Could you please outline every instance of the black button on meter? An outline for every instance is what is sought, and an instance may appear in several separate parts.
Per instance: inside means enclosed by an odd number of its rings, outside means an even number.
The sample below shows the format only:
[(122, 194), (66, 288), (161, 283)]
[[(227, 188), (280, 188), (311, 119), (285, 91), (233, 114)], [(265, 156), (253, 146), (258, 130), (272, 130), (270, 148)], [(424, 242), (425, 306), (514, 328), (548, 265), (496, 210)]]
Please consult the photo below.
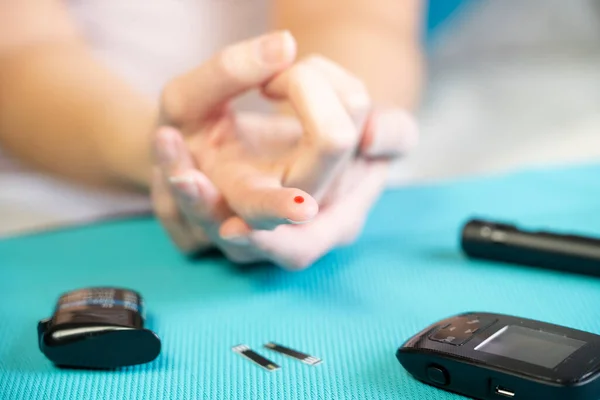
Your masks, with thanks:
[(439, 385), (445, 386), (449, 383), (449, 379), (447, 371), (443, 367), (432, 365), (427, 368), (427, 376), (430, 381)]
[(59, 299), (52, 317), (38, 322), (38, 336), (40, 349), (45, 356), (56, 365), (63, 367), (109, 369), (152, 362), (161, 352), (161, 343), (159, 337), (153, 332), (144, 327), (145, 319), (143, 299), (139, 293), (129, 289), (106, 287), (95, 287), (77, 290), (63, 294)]
[(483, 318), (474, 314), (473, 316), (468, 316), (456, 318), (452, 323), (446, 324), (432, 334), (429, 339), (457, 346), (463, 345), (476, 333), (478, 333), (492, 325), (496, 320), (492, 318)]

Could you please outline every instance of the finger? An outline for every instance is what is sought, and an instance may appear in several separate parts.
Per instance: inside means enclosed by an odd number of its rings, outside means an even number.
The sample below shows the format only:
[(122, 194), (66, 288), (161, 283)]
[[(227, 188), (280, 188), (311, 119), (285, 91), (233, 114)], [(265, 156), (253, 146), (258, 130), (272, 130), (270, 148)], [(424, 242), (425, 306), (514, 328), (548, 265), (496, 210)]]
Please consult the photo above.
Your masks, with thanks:
[(361, 184), (332, 206), (323, 210), (315, 220), (306, 225), (293, 227), (284, 225), (273, 232), (253, 232), (248, 237), (250, 244), (263, 252), (264, 257), (287, 269), (294, 270), (302, 269), (310, 266), (325, 254), (337, 246), (353, 241), (361, 231), (369, 211), (383, 189), (387, 178), (387, 164), (374, 162), (367, 165), (362, 177)]
[(225, 221), (221, 226), (219, 232), (222, 239), (230, 243), (246, 246), (250, 244), (249, 236), (253, 230), (251, 226), (238, 216), (232, 216)]
[(190, 168), (193, 164), (191, 157), (186, 150), (181, 136), (176, 129), (169, 127), (161, 127), (157, 130), (154, 142), (154, 160), (155, 180), (153, 185), (155, 195), (155, 206), (163, 210), (161, 221), (174, 240), (184, 252), (203, 251), (211, 247), (210, 241), (205, 233), (188, 225), (180, 211), (174, 194), (168, 182), (169, 176), (179, 169)]
[(237, 131), (240, 138), (247, 146), (250, 151), (265, 156), (281, 157), (284, 153), (289, 151), (294, 148), (302, 137), (303, 131), (302, 126), (298, 119), (293, 117), (281, 115), (264, 115), (252, 113), (239, 113), (236, 117)]
[(270, 230), (282, 224), (301, 224), (310, 221), (317, 215), (319, 208), (317, 201), (307, 193), (298, 189), (282, 187), (278, 177), (267, 177), (259, 170), (252, 170), (246, 165), (231, 164), (219, 170), (215, 182), (221, 189), (231, 209), (250, 226), (254, 229)]
[(169, 181), (177, 203), (191, 228), (204, 232), (210, 237), (217, 239), (219, 227), (232, 213), (217, 189), (207, 177), (199, 171), (194, 169), (188, 169), (180, 172), (170, 177)]
[(163, 112), (171, 123), (180, 124), (197, 121), (209, 116), (234, 97), (250, 89), (260, 86), (286, 68), (294, 61), (296, 54), (296, 42), (288, 31), (272, 33), (229, 46), (198, 68), (172, 81), (165, 89), (163, 93)]
[(268, 261), (260, 250), (252, 246), (248, 237), (253, 230), (247, 223), (237, 216), (232, 216), (221, 225), (220, 234), (225, 245), (221, 246), (227, 258), (233, 262), (240, 264), (254, 263), (261, 261)]
[(228, 241), (220, 241), (218, 232), (220, 224), (226, 219), (231, 217), (231, 212), (216, 188), (204, 174), (193, 168), (191, 157), (185, 148), (181, 137), (176, 130), (169, 128), (162, 128), (157, 136), (155, 147), (159, 166), (155, 167), (156, 175), (154, 187), (156, 208), (161, 211), (163, 224), (180, 249), (187, 253), (198, 253), (217, 245), (229, 259), (235, 262), (257, 262), (260, 258), (252, 248), (241, 248), (237, 245)]
[[(185, 204), (182, 200), (185, 196), (180, 190), (178, 191), (173, 182), (181, 178), (182, 174), (193, 169), (194, 164), (191, 155), (185, 146), (182, 136), (177, 129), (170, 127), (160, 127), (157, 131), (155, 143), (155, 162), (162, 175), (164, 181), (163, 185), (167, 187), (171, 196), (174, 197), (173, 201), (181, 213)], [(187, 227), (188, 234), (195, 238), (200, 242), (211, 243), (210, 239), (202, 228), (189, 220), (189, 216), (181, 215), (180, 217)]]
[[(308, 65), (316, 69), (329, 81), (342, 104), (354, 122), (358, 130), (362, 131), (372, 107), (372, 102), (365, 84), (357, 77), (349, 72), (339, 65), (323, 57), (317, 56), (311, 56), (302, 61), (303, 64)], [(277, 82), (271, 82), (262, 90), (265, 95), (275, 100), (285, 100), (285, 94), (280, 88), (276, 87)]]
[(319, 199), (323, 194), (326, 188), (350, 159), (353, 151), (357, 148), (359, 136), (357, 128), (349, 115), (332, 85), (320, 71), (311, 65), (301, 63), (279, 75), (264, 89), (269, 93), (289, 99), (300, 119), (305, 131), (305, 136), (300, 143), (299, 150), (299, 155), (289, 168), (284, 180), (284, 186), (300, 188)]
[[(332, 207), (330, 215), (328, 216), (331, 220), (325, 223), (334, 224), (338, 221), (345, 229), (338, 230), (338, 235), (336, 235), (336, 245), (343, 245), (354, 241), (361, 232), (364, 225), (368, 217), (370, 210), (378, 199), (385, 187), (387, 181), (389, 169), (389, 163), (385, 161), (368, 161), (361, 160), (365, 167), (361, 174), (357, 175), (356, 180), (361, 183), (350, 189), (349, 194), (352, 198), (347, 201), (341, 201), (339, 207)], [(353, 216), (350, 218), (346, 217), (349, 215)]]
[(168, 191), (172, 205), (178, 211), (180, 223), (186, 226), (186, 233), (190, 239), (194, 239), (205, 247), (215, 243), (215, 239), (211, 236), (211, 232), (217, 232), (219, 223), (226, 217), (224, 216), (219, 220), (216, 214), (217, 205), (220, 198), (218, 192), (206, 177), (194, 168), (194, 164), (191, 155), (187, 149), (179, 131), (171, 127), (162, 127), (158, 129), (155, 142), (156, 168), (161, 173), (163, 181), (160, 185)]
[(317, 56), (311, 56), (304, 62), (315, 67), (324, 75), (331, 84), (345, 108), (353, 120), (359, 131), (362, 131), (372, 108), (372, 101), (366, 86), (360, 79), (339, 65), (323, 57)]
[(154, 143), (154, 164), (162, 170), (163, 174), (166, 179), (180, 171), (193, 168), (194, 162), (191, 155), (187, 149), (184, 142), (180, 131), (175, 128), (167, 126), (158, 127)]
[(156, 216), (174, 243), (182, 252), (187, 254), (200, 251), (204, 251), (211, 247), (210, 242), (206, 236), (202, 237), (194, 236), (182, 218), (176, 203), (172, 195), (161, 170), (158, 168), (154, 168), (151, 190), (151, 196)]
[(362, 134), (360, 150), (361, 154), (371, 157), (380, 157), (393, 158), (407, 153), (418, 144), (418, 129), (415, 119), (407, 111), (400, 108), (385, 110), (373, 110), (373, 106), (365, 84), (357, 77), (339, 65), (325, 58), (316, 56), (308, 58), (305, 62), (318, 68), (332, 84), (336, 92)]
[(407, 112), (401, 109), (390, 109), (392, 110), (378, 111), (374, 112), (370, 117), (363, 132), (360, 148), (360, 153), (365, 156), (370, 157), (377, 157), (394, 158), (406, 154), (417, 146), (419, 139), (419, 131), (417, 123), (414, 117)]
[[(171, 183), (175, 191), (179, 206), (187, 221), (191, 231), (195, 234), (206, 234), (209, 240), (217, 246), (230, 261), (237, 263), (252, 263), (262, 260), (262, 255), (257, 253), (255, 249), (249, 245), (249, 241), (244, 239), (244, 232), (239, 230), (239, 226), (248, 226), (238, 217), (233, 215), (215, 186), (200, 172), (196, 170), (189, 170), (171, 178)], [(220, 237), (221, 225), (231, 225), (231, 221), (238, 224), (238, 233), (233, 232), (226, 236), (222, 240)], [(225, 235), (229, 234), (225, 228)]]
[[(308, 65), (318, 70), (329, 80), (345, 107), (349, 110), (365, 108), (369, 108), (372, 103), (365, 84), (357, 77), (336, 63), (321, 56), (309, 56), (297, 64)], [(287, 95), (285, 91), (281, 86), (282, 81), (276, 79), (267, 83), (263, 88), (263, 94), (274, 100), (287, 100)]]
[[(205, 157), (203, 171), (210, 176), (215, 186), (218, 187), (233, 212), (249, 223), (255, 229), (272, 229), (281, 224), (303, 223), (313, 218), (318, 211), (318, 203), (307, 193), (297, 189), (281, 187), (281, 177), (265, 175), (260, 165), (257, 166), (255, 162), (249, 163), (244, 154), (247, 149), (240, 153), (236, 152), (236, 148), (230, 148), (232, 162), (216, 164), (207, 161)], [(241, 129), (230, 126), (238, 121), (233, 118), (222, 119), (213, 129), (215, 132), (226, 131), (232, 131), (239, 132)], [(267, 164), (271, 163), (263, 157), (262, 160)]]
[(243, 248), (237, 247), (230, 247), (223, 249), (221, 249), (226, 258), (230, 261), (236, 264), (248, 264), (269, 261), (264, 259), (261, 255), (257, 254), (252, 248), (248, 247)]

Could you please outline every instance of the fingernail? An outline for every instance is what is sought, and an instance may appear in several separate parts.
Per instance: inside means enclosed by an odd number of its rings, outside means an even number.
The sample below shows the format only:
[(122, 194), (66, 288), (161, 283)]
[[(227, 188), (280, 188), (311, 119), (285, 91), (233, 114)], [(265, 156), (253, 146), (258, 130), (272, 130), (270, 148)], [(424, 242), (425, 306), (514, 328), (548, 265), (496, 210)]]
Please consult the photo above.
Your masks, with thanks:
[(283, 31), (266, 36), (259, 40), (258, 44), (259, 58), (262, 63), (270, 66), (283, 64), (292, 60), (295, 52), (295, 41), (291, 34), (287, 31)]
[(312, 219), (301, 221), (295, 221), (290, 219), (286, 219), (286, 220), (289, 224), (296, 225), (300, 225), (308, 223), (312, 221)]
[(159, 160), (163, 163), (168, 164), (176, 161), (179, 157), (179, 151), (178, 144), (175, 138), (172, 133), (167, 130), (162, 130), (164, 131), (159, 132), (157, 139), (157, 153)]
[(250, 241), (248, 237), (242, 236), (233, 235), (231, 236), (224, 236), (223, 239), (224, 240), (233, 244), (240, 245), (247, 245), (251, 242)]
[(393, 110), (381, 111), (377, 112), (373, 120), (374, 126), (373, 135), (368, 150), (369, 154), (383, 155), (392, 154), (397, 155), (406, 153), (418, 145), (419, 137), (419, 132), (417, 123), (414, 117), (404, 110), (395, 109)]
[(169, 178), (169, 182), (175, 187), (178, 192), (184, 196), (189, 200), (194, 201), (200, 199), (200, 191), (198, 183), (193, 175), (180, 175), (178, 176), (174, 176)]

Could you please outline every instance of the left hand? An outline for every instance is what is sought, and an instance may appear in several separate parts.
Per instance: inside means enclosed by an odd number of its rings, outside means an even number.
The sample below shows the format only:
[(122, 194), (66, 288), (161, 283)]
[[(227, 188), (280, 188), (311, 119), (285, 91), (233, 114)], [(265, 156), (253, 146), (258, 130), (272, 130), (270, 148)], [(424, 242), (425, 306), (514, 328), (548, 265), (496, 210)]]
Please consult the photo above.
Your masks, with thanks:
[[(250, 229), (231, 209), (215, 185), (201, 172), (194, 168), (183, 169), (175, 178), (171, 186), (161, 183), (155, 187), (155, 201), (163, 204), (156, 209), (168, 212), (159, 215), (164, 224), (176, 229), (180, 247), (192, 248), (217, 246), (232, 262), (245, 263), (268, 261), (290, 270), (304, 269), (335, 247), (351, 243), (360, 232), (370, 209), (383, 189), (386, 181), (388, 164), (387, 160), (368, 160), (358, 156), (344, 172), (342, 178), (337, 181), (336, 190), (312, 221), (295, 225), (280, 225), (271, 230)], [(180, 137), (177, 148), (180, 162), (187, 163), (192, 157)], [(175, 131), (162, 133), (176, 135)]]
[[(302, 121), (284, 117), (269, 117), (227, 114), (207, 130), (183, 136), (172, 128), (163, 128), (159, 133), (158, 149), (167, 142), (176, 150), (172, 160), (158, 165), (159, 177), (153, 190), (159, 216), (180, 247), (186, 251), (211, 244), (221, 248), (230, 259), (239, 262), (267, 260), (292, 268), (305, 267), (333, 247), (352, 240), (359, 231), (368, 211), (385, 183), (385, 161), (371, 161), (365, 157), (402, 152), (406, 137), (414, 142), (415, 127), (399, 112), (388, 114), (394, 116), (397, 124), (391, 130), (380, 122), (387, 119), (371, 112), (371, 105), (363, 85), (338, 66), (326, 60), (313, 57), (296, 64), (269, 82), (263, 89), (270, 97), (289, 100)], [(264, 218), (276, 211), (279, 199), (256, 201), (262, 191), (279, 186), (301, 188), (320, 202), (323, 208), (314, 220), (304, 226), (280, 226), (280, 219)], [(273, 232), (263, 231), (276, 228)]]

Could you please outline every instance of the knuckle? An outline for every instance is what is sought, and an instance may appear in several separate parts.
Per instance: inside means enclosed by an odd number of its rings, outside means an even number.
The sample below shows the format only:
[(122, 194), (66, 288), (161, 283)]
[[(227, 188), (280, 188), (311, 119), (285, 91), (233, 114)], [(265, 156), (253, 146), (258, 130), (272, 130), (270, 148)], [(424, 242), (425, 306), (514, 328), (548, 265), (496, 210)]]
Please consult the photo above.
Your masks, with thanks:
[[(335, 155), (353, 150), (357, 144), (359, 136), (356, 128), (350, 119), (345, 116), (341, 116), (336, 113), (315, 116), (314, 126), (315, 128), (316, 144), (321, 153)], [(313, 67), (305, 64), (299, 64), (290, 71), (289, 92), (296, 93), (303, 91), (308, 82), (312, 84), (325, 84), (323, 79)]]
[(226, 48), (217, 55), (213, 63), (214, 75), (229, 82), (238, 83), (244, 83), (243, 75), (239, 72), (244, 70), (244, 63), (238, 55), (238, 51), (236, 47), (232, 46), (233, 47)]
[(290, 86), (290, 90), (301, 91), (304, 87), (305, 82), (308, 80), (314, 80), (317, 75), (315, 69), (311, 66), (305, 63), (300, 63), (290, 69), (288, 73), (289, 75)]
[(319, 54), (310, 54), (305, 59), (305, 63), (314, 66), (320, 71), (329, 75), (334, 75), (332, 74), (340, 75), (340, 79), (343, 79), (343, 81), (357, 92), (367, 93), (368, 91), (367, 85), (356, 75), (351, 72), (338, 63), (337, 63), (330, 59)]
[(361, 110), (369, 107), (371, 102), (369, 90), (365, 82), (356, 75), (352, 73), (339, 64), (327, 58), (320, 55), (311, 55), (306, 58), (305, 63), (313, 67), (326, 77), (336, 81), (338, 88), (346, 99), (347, 104), (350, 109), (354, 109)]
[(357, 139), (356, 139), (352, 128), (333, 119), (329, 119), (322, 124), (322, 126), (318, 146), (321, 152), (325, 155), (337, 155), (342, 153), (346, 153), (353, 150), (357, 144)]

